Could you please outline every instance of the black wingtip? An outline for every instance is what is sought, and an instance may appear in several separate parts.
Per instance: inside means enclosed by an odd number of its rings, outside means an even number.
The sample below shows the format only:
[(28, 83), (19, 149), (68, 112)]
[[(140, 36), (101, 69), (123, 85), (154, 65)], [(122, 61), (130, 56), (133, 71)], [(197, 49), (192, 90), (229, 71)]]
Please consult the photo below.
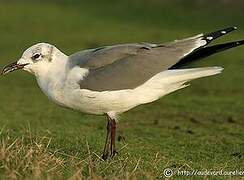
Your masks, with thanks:
[(214, 46), (208, 46), (195, 51), (181, 60), (170, 68), (171, 69), (176, 69), (186, 65), (192, 62), (196, 61), (214, 54), (217, 53), (224, 51), (228, 49), (234, 48), (239, 46), (244, 45), (244, 40), (238, 40), (240, 41), (235, 41), (222, 44), (212, 45)]
[(230, 42), (225, 44), (227, 48), (225, 49), (230, 49), (231, 48), (240, 46), (244, 45), (244, 40), (240, 40), (238, 41)]
[(238, 29), (237, 28), (236, 26), (232, 26), (234, 27), (223, 28), (225, 29), (220, 29), (220, 30), (209, 33), (203, 35), (203, 39), (207, 41), (207, 43), (209, 43), (215, 39), (216, 39), (231, 32)]

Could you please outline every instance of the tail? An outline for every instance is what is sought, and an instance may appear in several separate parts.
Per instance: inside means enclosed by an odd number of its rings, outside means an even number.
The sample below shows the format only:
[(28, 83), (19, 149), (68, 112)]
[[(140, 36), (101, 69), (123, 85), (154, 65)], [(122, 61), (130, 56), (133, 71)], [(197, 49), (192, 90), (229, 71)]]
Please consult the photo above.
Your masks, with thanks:
[(171, 69), (177, 69), (186, 65), (190, 63), (201, 59), (222, 51), (236, 47), (242, 45), (244, 45), (244, 40), (237, 41), (220, 44), (211, 46), (207, 46), (209, 43), (216, 39), (233, 31), (237, 29), (236, 27), (231, 27), (223, 29), (210, 33), (208, 33), (204, 35), (202, 35), (202, 38), (207, 41), (207, 44), (204, 46), (197, 49), (188, 55), (186, 56), (177, 63), (170, 68)]
[(186, 83), (192, 80), (204, 77), (215, 75), (221, 73), (223, 69), (222, 67), (206, 67), (204, 68), (180, 69), (174, 70), (170, 70), (164, 71), (156, 75), (146, 82), (141, 86), (137, 88), (136, 88), (138, 95), (142, 95), (143, 96), (139, 98), (141, 98), (143, 102), (140, 103), (148, 103), (156, 100), (165, 95), (175, 91), (186, 87), (190, 85)]
[(182, 84), (182, 85), (192, 80), (200, 78), (214, 75), (219, 74), (223, 71), (223, 68), (221, 67), (207, 67), (203, 68), (197, 68), (187, 69), (169, 70), (165, 71), (165, 74), (164, 72), (160, 73), (163, 77), (160, 78), (167, 78), (167, 83), (165, 83), (169, 85), (172, 84)]

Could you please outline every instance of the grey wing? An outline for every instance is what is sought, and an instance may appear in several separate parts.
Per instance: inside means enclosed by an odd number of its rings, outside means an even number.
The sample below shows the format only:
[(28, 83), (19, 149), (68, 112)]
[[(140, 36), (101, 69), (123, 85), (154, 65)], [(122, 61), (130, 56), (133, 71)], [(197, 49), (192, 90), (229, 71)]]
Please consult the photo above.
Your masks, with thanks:
[(179, 61), (184, 57), (196, 49), (207, 44), (207, 42), (200, 37), (202, 36), (197, 36), (195, 37), (169, 43), (158, 45), (146, 43), (136, 44), (128, 44), (113, 46), (104, 47), (86, 51), (88, 52), (75, 54), (70, 56), (71, 61), (75, 62), (74, 64), (78, 65), (83, 68), (89, 68), (89, 73), (85, 78), (79, 82), (81, 89), (87, 89), (95, 91), (107, 91), (127, 89), (133, 89), (139, 86), (158, 73), (168, 69)]

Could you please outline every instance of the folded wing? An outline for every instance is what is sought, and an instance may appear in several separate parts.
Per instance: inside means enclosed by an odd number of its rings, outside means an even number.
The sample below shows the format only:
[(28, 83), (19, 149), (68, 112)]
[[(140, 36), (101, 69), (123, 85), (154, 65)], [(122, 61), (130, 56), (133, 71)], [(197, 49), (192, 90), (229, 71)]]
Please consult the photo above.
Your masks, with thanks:
[(233, 26), (233, 28), (229, 28), (204, 35), (201, 34), (190, 38), (158, 45), (147, 43), (131, 44), (127, 44), (103, 47), (95, 49), (79, 52), (70, 56), (70, 60), (74, 66), (79, 65), (80, 67), (89, 69), (88, 75), (82, 80), (79, 83), (81, 89), (87, 89), (95, 91), (109, 91), (127, 89), (134, 89), (142, 84), (158, 73), (169, 69), (187, 56), (193, 52), (205, 46), (214, 39), (236, 29)]

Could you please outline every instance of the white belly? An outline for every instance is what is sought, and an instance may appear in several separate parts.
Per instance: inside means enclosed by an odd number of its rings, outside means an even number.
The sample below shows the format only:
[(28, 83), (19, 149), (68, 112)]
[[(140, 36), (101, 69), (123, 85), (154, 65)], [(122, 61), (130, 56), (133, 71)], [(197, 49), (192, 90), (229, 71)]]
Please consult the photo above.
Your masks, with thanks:
[(41, 78), (37, 79), (39, 85), (41, 89), (48, 98), (53, 101), (57, 104), (61, 106), (66, 107), (90, 114), (104, 114), (110, 112), (122, 113), (138, 105), (138, 98), (134, 95), (133, 90), (110, 91), (106, 91), (100, 92), (87, 90), (85, 89), (81, 89), (77, 82), (82, 79), (82, 76), (88, 71), (80, 68), (73, 68), (65, 78), (60, 75), (55, 74), (55, 75), (49, 73), (49, 77)]
[(84, 89), (78, 89), (74, 91), (72, 96), (69, 100), (69, 103), (72, 108), (79, 110), (83, 112), (94, 114), (102, 114), (110, 112), (114, 112), (118, 114), (126, 111), (138, 105), (139, 105), (138, 98), (134, 95), (133, 90), (109, 91), (98, 92), (96, 91), (92, 91)]

